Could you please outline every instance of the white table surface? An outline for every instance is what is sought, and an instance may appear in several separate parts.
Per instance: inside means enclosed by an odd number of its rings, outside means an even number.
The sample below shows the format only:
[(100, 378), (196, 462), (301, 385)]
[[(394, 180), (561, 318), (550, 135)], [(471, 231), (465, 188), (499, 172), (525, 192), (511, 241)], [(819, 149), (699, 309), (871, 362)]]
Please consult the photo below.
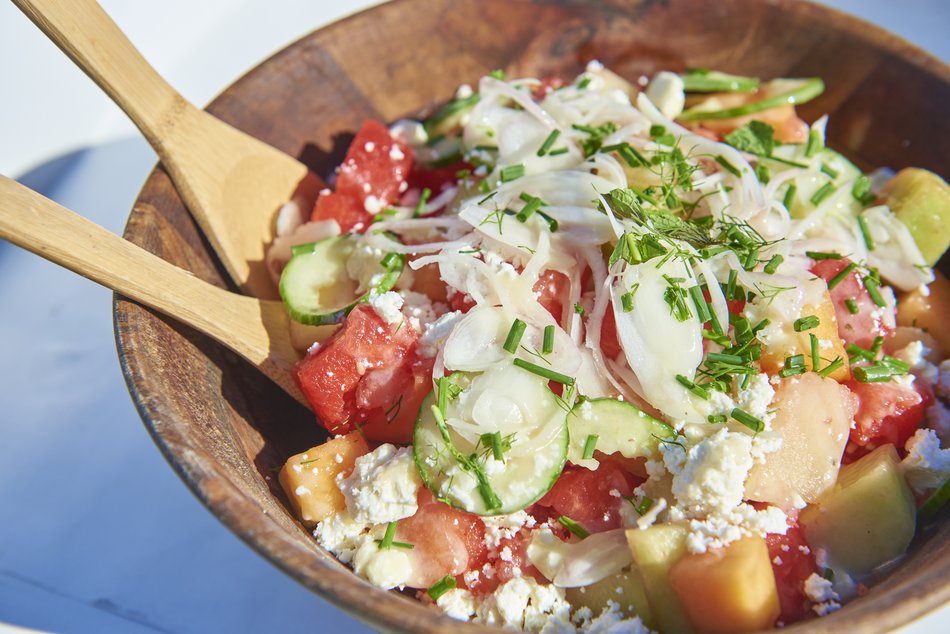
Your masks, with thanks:
[[(0, 602), (0, 630), (19, 631), (19, 626), (57, 632), (238, 632), (274, 631), (361, 632), (370, 630), (298, 585), (242, 543), (201, 506), (160, 457), (133, 408), (117, 364), (111, 323), (111, 294), (97, 285), (0, 241)], [(16, 178), (117, 233), (121, 231), (136, 194), (157, 158), (121, 112), (10, 3), (0, 2), (0, 172)], [(156, 68), (191, 101), (204, 104), (247, 69), (302, 34), (376, 2), (372, 0), (167, 0), (147, 3), (128, 0), (102, 0), (102, 4)], [(884, 26), (946, 60), (950, 57), (950, 3), (945, 0), (835, 0), (826, 2)], [(950, 606), (906, 627), (905, 634), (929, 634), (950, 631)]]

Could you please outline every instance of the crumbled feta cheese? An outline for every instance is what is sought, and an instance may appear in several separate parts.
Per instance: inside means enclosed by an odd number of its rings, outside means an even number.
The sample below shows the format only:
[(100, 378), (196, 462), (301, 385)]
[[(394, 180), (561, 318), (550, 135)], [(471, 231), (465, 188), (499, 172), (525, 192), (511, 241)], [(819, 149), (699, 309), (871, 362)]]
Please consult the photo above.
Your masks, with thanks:
[(522, 576), (511, 579), (497, 588), (493, 594), (486, 598), (476, 609), (476, 620), (489, 624), (496, 624), (531, 631), (540, 631), (552, 616), (565, 620), (570, 616), (570, 605), (564, 597), (564, 590), (550, 585), (541, 585), (531, 577)]
[(408, 290), (402, 292), (404, 303), (402, 309), (403, 314), (407, 317), (412, 328), (418, 332), (423, 333), (426, 327), (438, 320), (439, 315), (445, 312), (446, 306), (439, 303), (434, 303), (424, 294)]
[(775, 395), (775, 391), (769, 381), (769, 377), (765, 372), (751, 376), (746, 387), (739, 392), (736, 399), (738, 407), (753, 416), (763, 421), (768, 429), (774, 414), (769, 412), (769, 407)]
[(364, 144), (364, 148), (365, 152), (370, 153), (374, 152), (375, 148), (375, 143), (371, 141), (369, 141)]
[(315, 526), (313, 534), (319, 544), (329, 551), (344, 564), (350, 563), (363, 540), (363, 535), (369, 527), (364, 523), (356, 521), (349, 513), (339, 512), (329, 517)]
[(356, 521), (376, 524), (394, 521), (413, 515), (417, 510), (417, 495), (421, 480), (409, 449), (396, 447), (385, 443), (373, 451), (356, 459), (353, 470), (349, 476), (337, 483), (346, 498), (347, 509)]
[(401, 549), (393, 548), (381, 549), (374, 538), (365, 538), (354, 555), (353, 562), (354, 571), (374, 585), (384, 589), (403, 587), (410, 579), (413, 572), (408, 553)]
[(373, 214), (377, 214), (385, 208), (386, 204), (384, 200), (372, 195), (368, 195), (364, 200), (364, 208), (367, 213)]
[(728, 511), (739, 505), (743, 499), (745, 480), (753, 463), (751, 455), (751, 438), (743, 433), (732, 432), (723, 429), (686, 450), (676, 445), (664, 443), (661, 448), (667, 470), (673, 475), (672, 491), (679, 505), (696, 518), (711, 513)]
[(422, 336), (419, 341), (418, 348), (421, 355), (428, 357), (435, 357), (439, 349), (443, 347), (446, 339), (459, 321), (463, 317), (463, 313), (459, 311), (453, 311), (442, 315), (435, 320), (425, 325), (422, 331)]
[(908, 453), (901, 463), (902, 470), (908, 483), (915, 492), (920, 494), (938, 487), (950, 476), (950, 449), (941, 449), (940, 441), (935, 431), (931, 429), (918, 429), (913, 437), (908, 440), (905, 446)]
[(840, 598), (834, 590), (832, 582), (816, 573), (813, 573), (805, 580), (803, 588), (806, 595), (812, 603), (822, 603), (833, 600), (837, 602)]
[(381, 294), (372, 293), (369, 298), (368, 302), (380, 318), (387, 323), (393, 325), (398, 324), (404, 320), (404, 316), (401, 310), (404, 303), (404, 298), (398, 293), (393, 291), (389, 291)]
[(448, 616), (456, 619), (466, 621), (475, 615), (477, 603), (475, 597), (467, 590), (459, 588), (453, 588), (441, 595), (436, 601), (437, 606)]
[(457, 88), (455, 96), (456, 99), (467, 99), (473, 95), (473, 90), (471, 86), (467, 84), (462, 84)]
[(405, 158), (405, 154), (398, 145), (394, 144), (391, 148), (389, 154), (389, 158), (393, 161), (400, 161)]
[(346, 262), (346, 269), (347, 277), (360, 283), (357, 293), (366, 292), (371, 287), (367, 283), (380, 269), (379, 262), (385, 254), (381, 249), (371, 247), (365, 242), (361, 241), (353, 250)]

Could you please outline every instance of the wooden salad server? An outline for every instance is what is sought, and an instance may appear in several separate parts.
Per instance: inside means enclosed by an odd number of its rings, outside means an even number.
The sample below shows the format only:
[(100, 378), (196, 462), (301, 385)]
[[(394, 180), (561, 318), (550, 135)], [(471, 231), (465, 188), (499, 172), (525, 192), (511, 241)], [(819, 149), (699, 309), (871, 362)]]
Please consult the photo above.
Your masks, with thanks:
[(268, 377), (304, 405), (308, 404), (292, 377), (292, 366), (301, 357), (291, 344), (286, 313), (280, 301), (253, 298), (233, 293), (210, 284), (129, 242), (7, 177), (0, 175), (0, 237), (173, 318), (213, 338), (257, 367)]
[(276, 298), (276, 290), (265, 267), (265, 251), (275, 234), (275, 212), (298, 191), (309, 191), (315, 196), (319, 179), (311, 176), (306, 166), (290, 156), (238, 130), (190, 104), (157, 73), (94, 0), (13, 0), (14, 4), (98, 84), (141, 130), (169, 173), (185, 203), (236, 285), (244, 292), (257, 297)]

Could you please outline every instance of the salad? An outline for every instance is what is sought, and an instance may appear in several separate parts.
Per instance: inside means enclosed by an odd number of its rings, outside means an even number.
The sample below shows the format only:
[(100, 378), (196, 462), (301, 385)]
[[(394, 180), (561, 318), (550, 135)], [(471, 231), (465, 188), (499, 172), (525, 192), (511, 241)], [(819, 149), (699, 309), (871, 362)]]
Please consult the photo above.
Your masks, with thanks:
[(269, 257), (303, 357), (295, 376), (330, 440), (288, 459), (279, 479), (298, 517), (323, 547), (376, 587), (402, 590), (452, 617), (533, 631), (732, 632), (767, 629), (831, 613), (856, 596), (906, 552), (916, 532), (950, 498), (950, 360), (950, 338), (936, 315), (947, 315), (950, 286), (932, 267), (950, 244), (950, 187), (937, 175), (918, 169), (865, 174), (825, 144), (825, 118), (806, 124), (794, 108), (824, 90), (820, 78), (757, 80), (713, 71), (661, 72), (632, 84), (593, 61), (577, 79), (509, 79), (496, 70), (423, 121), (364, 122), (328, 190), (285, 206)]

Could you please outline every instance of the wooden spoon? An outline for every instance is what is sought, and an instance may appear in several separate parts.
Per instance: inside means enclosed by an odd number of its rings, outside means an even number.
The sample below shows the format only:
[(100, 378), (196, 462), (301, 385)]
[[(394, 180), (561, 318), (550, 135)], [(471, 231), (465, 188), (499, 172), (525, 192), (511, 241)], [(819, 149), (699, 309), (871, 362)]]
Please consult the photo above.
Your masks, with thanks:
[(139, 128), (164, 164), (183, 199), (231, 277), (243, 291), (258, 297), (275, 297), (275, 290), (264, 261), (266, 246), (273, 240), (275, 211), (297, 192), (314, 197), (320, 184), (302, 163), (278, 150), (230, 126), (186, 101), (153, 69), (94, 0), (13, 0), (15, 5), (96, 82)]
[(248, 361), (300, 402), (306, 405), (306, 400), (292, 378), (292, 367), (300, 356), (291, 344), (286, 313), (281, 302), (238, 295), (210, 284), (121, 238), (73, 212), (8, 178), (0, 175), (0, 237), (163, 313), (213, 338)]

